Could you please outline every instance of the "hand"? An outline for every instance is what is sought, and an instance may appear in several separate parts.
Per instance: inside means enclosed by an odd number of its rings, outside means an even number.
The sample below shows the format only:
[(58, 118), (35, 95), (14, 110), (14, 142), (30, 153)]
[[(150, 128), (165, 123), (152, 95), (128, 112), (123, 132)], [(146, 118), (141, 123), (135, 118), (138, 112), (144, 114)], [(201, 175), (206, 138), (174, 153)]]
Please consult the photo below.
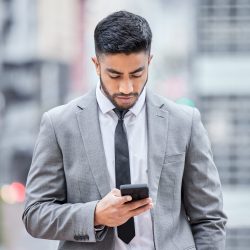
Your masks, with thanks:
[(105, 225), (111, 227), (116, 227), (125, 223), (129, 219), (142, 213), (147, 211), (153, 207), (152, 198), (147, 198), (136, 201), (128, 202), (132, 200), (132, 197), (128, 195), (126, 196), (121, 196), (121, 191), (115, 188), (110, 192), (102, 199), (97, 203), (95, 211), (95, 219), (94, 224), (95, 226), (100, 225)]

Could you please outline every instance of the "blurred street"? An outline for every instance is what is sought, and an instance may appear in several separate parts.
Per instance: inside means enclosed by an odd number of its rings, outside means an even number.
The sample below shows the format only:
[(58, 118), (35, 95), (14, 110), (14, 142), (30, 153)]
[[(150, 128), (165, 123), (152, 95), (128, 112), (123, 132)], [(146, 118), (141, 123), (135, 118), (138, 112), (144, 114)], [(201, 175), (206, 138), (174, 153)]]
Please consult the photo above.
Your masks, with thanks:
[(3, 222), (2, 227), (3, 225), (4, 239), (4, 247), (0, 248), (0, 250), (46, 250), (56, 250), (58, 245), (57, 241), (50, 241), (46, 240), (36, 239), (30, 236), (26, 231), (22, 222), (21, 218), (23, 210), (23, 204), (17, 204), (13, 205), (3, 204)]
[[(229, 219), (228, 222), (227, 227), (230, 228), (237, 228), (241, 227), (245, 228), (249, 226), (250, 222), (250, 212), (249, 208), (250, 206), (249, 191), (244, 188), (240, 188), (232, 189), (229, 188), (225, 189), (224, 187), (223, 191), (224, 199), (224, 204), (225, 210)], [(250, 238), (248, 237), (249, 245), (250, 243)]]

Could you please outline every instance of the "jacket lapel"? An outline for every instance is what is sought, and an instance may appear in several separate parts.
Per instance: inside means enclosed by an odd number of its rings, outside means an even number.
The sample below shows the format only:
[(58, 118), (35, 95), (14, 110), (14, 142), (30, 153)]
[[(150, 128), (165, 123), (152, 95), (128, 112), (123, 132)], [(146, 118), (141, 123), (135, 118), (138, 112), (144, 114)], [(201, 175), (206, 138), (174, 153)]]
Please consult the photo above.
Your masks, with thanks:
[(148, 138), (148, 179), (149, 185), (150, 195), (156, 205), (157, 200), (157, 196), (160, 177), (166, 152), (167, 141), (168, 127), (168, 112), (166, 107), (162, 98), (155, 95), (147, 89), (147, 96), (146, 100), (147, 108), (147, 116)]
[(99, 121), (98, 110), (98, 105), (96, 100), (95, 89), (94, 89), (83, 98), (81, 100), (78, 104), (80, 111), (76, 114), (84, 146), (89, 164), (91, 170), (96, 184), (101, 195), (103, 198), (110, 190), (109, 178), (105, 155), (103, 145)]

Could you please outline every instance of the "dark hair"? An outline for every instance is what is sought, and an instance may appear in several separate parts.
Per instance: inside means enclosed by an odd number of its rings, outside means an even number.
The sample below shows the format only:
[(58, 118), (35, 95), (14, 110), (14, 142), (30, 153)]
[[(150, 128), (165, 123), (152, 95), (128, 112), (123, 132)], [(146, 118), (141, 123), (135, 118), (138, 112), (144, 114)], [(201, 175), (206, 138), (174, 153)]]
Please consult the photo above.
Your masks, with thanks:
[(150, 53), (152, 34), (151, 30), (147, 21), (142, 17), (126, 11), (119, 11), (113, 13), (109, 15), (98, 23), (95, 29), (94, 33), (95, 47), (96, 55), (103, 54), (110, 54), (123, 53), (128, 54), (142, 51), (146, 51)]

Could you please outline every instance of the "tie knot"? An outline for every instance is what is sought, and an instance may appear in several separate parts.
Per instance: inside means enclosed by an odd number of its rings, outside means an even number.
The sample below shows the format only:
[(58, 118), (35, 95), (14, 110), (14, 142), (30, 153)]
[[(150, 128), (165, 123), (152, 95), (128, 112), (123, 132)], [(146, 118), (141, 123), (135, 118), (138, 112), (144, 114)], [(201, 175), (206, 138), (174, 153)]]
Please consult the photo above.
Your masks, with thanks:
[(118, 116), (119, 120), (123, 120), (123, 119), (125, 115), (129, 110), (123, 110), (116, 108), (113, 109), (117, 116)]

